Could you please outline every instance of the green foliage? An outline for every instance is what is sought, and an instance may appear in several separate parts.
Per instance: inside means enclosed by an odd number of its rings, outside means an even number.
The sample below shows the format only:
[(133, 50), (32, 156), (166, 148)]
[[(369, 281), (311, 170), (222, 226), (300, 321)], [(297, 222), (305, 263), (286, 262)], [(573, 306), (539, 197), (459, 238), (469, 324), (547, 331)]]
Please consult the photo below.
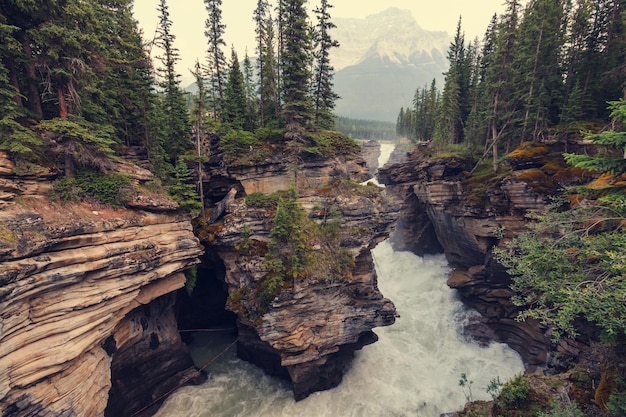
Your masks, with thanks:
[(253, 159), (254, 154), (259, 152), (262, 148), (262, 144), (253, 133), (241, 130), (230, 130), (227, 134), (222, 137), (219, 146), (220, 151), (224, 153), (227, 160), (233, 162), (238, 159), (246, 157), (249, 159)]
[(496, 402), (501, 408), (515, 408), (528, 401), (531, 390), (530, 384), (527, 377), (521, 374), (517, 374), (514, 378), (503, 385), (500, 391), (500, 393)]
[(626, 383), (623, 378), (618, 378), (617, 383), (617, 390), (610, 395), (608, 403), (606, 405), (609, 411), (613, 414), (617, 416), (621, 416), (626, 415)]
[(191, 172), (183, 158), (179, 158), (174, 171), (174, 175), (170, 179), (167, 187), (173, 199), (179, 203), (182, 208), (189, 211), (193, 216), (198, 215), (202, 205), (196, 192), (196, 185), (193, 180)]
[(582, 317), (599, 325), (608, 335), (626, 331), (626, 305), (623, 301), (626, 296), (626, 284), (623, 279), (626, 272), (626, 236), (621, 229), (623, 218), (612, 211), (602, 207), (582, 207), (569, 211), (561, 212), (554, 209), (548, 213), (532, 215), (528, 232), (517, 237), (508, 244), (506, 249), (496, 251), (496, 259), (506, 267), (513, 277), (512, 289), (518, 294), (512, 301), (525, 309), (518, 318), (535, 318), (546, 324), (554, 326), (554, 338), (558, 339), (563, 333), (576, 335), (574, 323), (577, 318)]
[(313, 105), (310, 95), (311, 71), (311, 32), (304, 0), (290, 0), (286, 2), (280, 2), (279, 9), (280, 26), (282, 30), (282, 48), (280, 60), (282, 79), (282, 97), (283, 101), (282, 112), (287, 127), (298, 126), (303, 127), (308, 124), (312, 116)]
[(318, 130), (307, 133), (307, 137), (312, 143), (303, 149), (309, 153), (316, 154), (328, 157), (336, 155), (351, 155), (360, 152), (360, 147), (356, 141), (339, 132), (327, 130)]
[(242, 130), (246, 126), (247, 116), (247, 106), (246, 89), (243, 76), (238, 58), (233, 46), (231, 53), (231, 63), (225, 87), (224, 94), (222, 121), (237, 130)]
[(301, 278), (307, 261), (307, 254), (309, 250), (307, 236), (305, 232), (305, 212), (298, 202), (296, 190), (292, 188), (279, 197), (270, 233), (271, 240), (263, 260), (263, 264), (268, 273), (260, 285), (260, 292), (262, 300), (265, 306), (275, 298), (286, 285), (293, 285), (296, 279)]
[[(611, 130), (595, 134), (588, 134), (585, 138), (594, 142), (594, 143), (608, 147), (608, 152), (603, 155), (589, 156), (591, 155), (567, 154), (564, 155), (567, 162), (576, 167), (602, 172), (608, 172), (615, 175), (620, 175), (626, 173), (626, 159), (623, 158), (626, 153), (626, 130), (622, 129), (622, 131)], [(611, 112), (611, 117), (623, 126), (626, 126), (626, 100), (622, 100), (610, 102), (608, 107)], [(615, 151), (611, 152), (612, 148)]]
[(185, 288), (190, 296), (191, 294), (195, 288), (197, 283), (197, 266), (194, 266), (184, 271), (184, 274), (186, 278), (185, 284)]
[[(72, 143), (77, 153), (84, 150), (88, 147), (109, 156), (114, 154), (113, 147), (115, 143), (111, 130), (88, 122), (83, 119), (78, 117), (68, 119), (58, 118), (41, 121), (35, 128), (39, 131), (52, 133), (59, 142), (64, 143)], [(80, 154), (73, 155), (78, 159), (82, 157)]]
[(249, 207), (264, 208), (276, 208), (280, 200), (279, 194), (264, 194), (259, 192), (255, 192), (246, 196), (246, 203)]
[(462, 387), (464, 393), (466, 398), (466, 401), (470, 402), (473, 401), (472, 389), (471, 389), (473, 382), (472, 380), (468, 380), (466, 373), (462, 373), (458, 383), (460, 387)]
[(110, 205), (116, 207), (122, 206), (126, 203), (127, 197), (124, 193), (124, 188), (132, 183), (130, 178), (122, 174), (115, 173), (109, 174), (104, 174), (94, 170), (83, 170), (78, 172), (75, 177), (62, 177), (54, 183), (53, 190), (53, 197), (65, 201), (81, 201), (85, 199), (91, 198), (101, 203)]
[(395, 126), (393, 122), (378, 121), (354, 119), (338, 116), (335, 122), (335, 130), (336, 130), (354, 139), (373, 140), (396, 140), (397, 138)]
[(491, 380), (486, 388), (486, 392), (491, 396), (494, 401), (496, 401), (504, 384), (500, 381), (499, 376)]
[(551, 410), (548, 412), (539, 412), (538, 417), (585, 417), (584, 413), (578, 406), (575, 402), (561, 403), (563, 402), (553, 402), (551, 406)]

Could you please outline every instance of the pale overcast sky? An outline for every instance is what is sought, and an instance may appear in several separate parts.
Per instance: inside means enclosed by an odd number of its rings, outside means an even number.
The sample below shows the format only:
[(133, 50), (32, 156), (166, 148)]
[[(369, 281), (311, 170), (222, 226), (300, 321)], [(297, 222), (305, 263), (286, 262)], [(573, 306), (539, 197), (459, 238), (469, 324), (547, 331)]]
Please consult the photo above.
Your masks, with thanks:
[[(503, 0), (385, 0), (330, 0), (334, 7), (330, 11), (332, 17), (352, 18), (362, 18), (382, 11), (390, 7), (395, 7), (410, 10), (419, 25), (425, 29), (435, 31), (446, 31), (452, 36), (455, 31), (459, 16), (462, 16), (462, 26), (468, 42), (475, 37), (482, 38), (489, 22), (494, 13), (501, 13), (504, 9)], [(168, 6), (173, 24), (172, 30), (176, 36), (175, 45), (181, 53), (181, 61), (178, 70), (183, 77), (185, 83), (191, 79), (188, 69), (192, 69), (196, 60), (204, 61), (207, 42), (204, 33), (204, 25), (207, 16), (203, 0), (169, 0)], [(254, 55), (254, 27), (252, 16), (257, 0), (223, 0), (222, 15), (223, 22), (226, 26), (224, 38), (229, 48), (234, 45), (241, 59), (247, 46), (250, 57)], [(134, 5), (135, 16), (144, 32), (146, 39), (152, 39), (158, 22), (157, 6), (160, 0), (135, 0)], [(312, 12), (318, 1), (309, 1), (306, 8)], [(225, 51), (228, 58), (230, 51)]]

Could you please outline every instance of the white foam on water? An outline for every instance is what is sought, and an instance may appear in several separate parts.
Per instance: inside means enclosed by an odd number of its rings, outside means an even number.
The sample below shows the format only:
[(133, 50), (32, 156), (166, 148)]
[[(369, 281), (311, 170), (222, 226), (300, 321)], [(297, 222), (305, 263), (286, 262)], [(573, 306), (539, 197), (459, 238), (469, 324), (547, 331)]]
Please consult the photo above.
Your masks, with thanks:
[[(236, 358), (234, 348), (209, 367), (209, 381), (199, 386), (182, 388), (172, 395), (156, 415), (162, 417), (414, 417), (436, 417), (462, 408), (469, 393), (458, 384), (463, 373), (471, 383), (472, 400), (491, 399), (486, 389), (490, 381), (497, 377), (504, 381), (523, 371), (523, 364), (518, 354), (504, 344), (495, 343), (483, 348), (465, 339), (461, 333), (461, 324), (474, 312), (466, 310), (453, 291), (446, 286), (446, 278), (449, 270), (444, 256), (419, 257), (407, 252), (395, 252), (387, 242), (383, 242), (373, 251), (382, 293), (394, 302), (400, 316), (394, 325), (374, 330), (379, 336), (379, 341), (357, 352), (355, 359), (340, 385), (332, 390), (313, 394), (303, 401), (295, 402), (287, 383), (267, 376), (257, 368)], [(198, 337), (191, 348), (198, 364), (204, 364), (233, 341), (227, 336), (204, 334)], [(201, 346), (208, 341), (219, 342), (211, 348)]]

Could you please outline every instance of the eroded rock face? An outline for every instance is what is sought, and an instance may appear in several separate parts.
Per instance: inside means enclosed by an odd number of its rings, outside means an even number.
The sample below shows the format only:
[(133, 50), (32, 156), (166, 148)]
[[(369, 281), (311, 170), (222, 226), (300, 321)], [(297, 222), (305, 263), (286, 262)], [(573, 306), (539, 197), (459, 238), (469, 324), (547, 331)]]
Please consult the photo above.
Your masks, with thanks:
[[(4, 208), (0, 213), (0, 413), (4, 416), (103, 416), (111, 387), (111, 363), (124, 369), (123, 352), (132, 351), (131, 356), (145, 359), (147, 353), (168, 345), (169, 353), (155, 357), (156, 363), (175, 362), (182, 348), (178, 334), (171, 331), (175, 320), (166, 313), (172, 302), (159, 301), (161, 314), (152, 316), (151, 321), (137, 320), (138, 310), (155, 311), (151, 303), (183, 286), (185, 281), (182, 271), (195, 264), (202, 249), (194, 235), (188, 219), (177, 215), (99, 208), (85, 204), (57, 205), (42, 195), (41, 190), (49, 188), (48, 178), (34, 175), (26, 178), (15, 176), (10, 169), (0, 173), (6, 192), (2, 197)], [(161, 383), (172, 385), (172, 379), (146, 374), (147, 389), (156, 390)], [(181, 360), (173, 367), (164, 366), (172, 375), (194, 370), (189, 361)], [(134, 173), (140, 177), (146, 173), (137, 168)], [(155, 362), (143, 364), (156, 369)], [(147, 341), (143, 336), (151, 328)]]
[(505, 342), (518, 351), (529, 368), (542, 367), (547, 365), (550, 342), (543, 329), (536, 321), (519, 322), (515, 320), (519, 310), (510, 301), (513, 292), (509, 289), (510, 280), (503, 268), (493, 261), (491, 252), (494, 247), (525, 230), (525, 213), (531, 210), (546, 210), (548, 197), (532, 190), (528, 183), (513, 175), (471, 183), (466, 178), (473, 165), (463, 159), (429, 160), (414, 151), (405, 162), (386, 166), (379, 171), (379, 180), (404, 203), (401, 218), (411, 218), (413, 222), (400, 222), (395, 237), (399, 244), (419, 254), (426, 253), (437, 248), (431, 241), (435, 236), (454, 271), (448, 281), (448, 285), (459, 290), (464, 300), (484, 316), (483, 323), (474, 323), (468, 331), (479, 340), (484, 341), (495, 338)]
[[(291, 380), (296, 400), (304, 398), (313, 392), (334, 387), (340, 382), (344, 371), (349, 364), (354, 351), (377, 340), (371, 331), (374, 327), (390, 325), (395, 321), (395, 306), (379, 292), (370, 249), (388, 236), (397, 217), (397, 208), (389, 203), (378, 188), (356, 186), (353, 181), (346, 186), (346, 180), (363, 181), (369, 175), (361, 158), (354, 156), (349, 160), (334, 158), (314, 158), (299, 162), (297, 169), (276, 165), (269, 171), (261, 172), (253, 167), (231, 170), (247, 194), (258, 191), (269, 193), (290, 188), (295, 182), (298, 190), (298, 203), (315, 222), (337, 221), (339, 235), (336, 249), (350, 254), (351, 263), (340, 276), (325, 276), (322, 268), (284, 283), (278, 295), (264, 304), (257, 300), (269, 268), (263, 262), (268, 249), (275, 208), (247, 206), (245, 197), (236, 198), (229, 203), (215, 233), (206, 239), (207, 251), (216, 250), (225, 267), (225, 279), (230, 295), (228, 308), (238, 314), (239, 339), (238, 350), (239, 356), (258, 365), (269, 373)], [(314, 256), (326, 256), (324, 242), (314, 240), (310, 249)]]
[(362, 143), (361, 147), (361, 151), (364, 159), (368, 168), (369, 175), (373, 178), (375, 174), (378, 169), (378, 160), (381, 153), (381, 146), (379, 142), (375, 140), (370, 140)]

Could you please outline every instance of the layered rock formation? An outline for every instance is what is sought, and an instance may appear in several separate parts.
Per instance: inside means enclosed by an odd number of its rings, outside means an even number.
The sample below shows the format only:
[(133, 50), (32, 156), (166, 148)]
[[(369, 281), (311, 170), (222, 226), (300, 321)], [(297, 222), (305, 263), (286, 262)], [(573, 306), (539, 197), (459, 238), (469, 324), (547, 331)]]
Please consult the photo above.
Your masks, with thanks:
[[(189, 220), (174, 214), (99, 207), (84, 203), (71, 205), (52, 202), (46, 195), (53, 172), (19, 175), (5, 155), (0, 155), (0, 199), (3, 209), (0, 213), (0, 394), (0, 413), (4, 416), (104, 416), (112, 384), (119, 398), (125, 396), (132, 380), (119, 376), (123, 373), (141, 373), (141, 385), (132, 389), (143, 391), (115, 404), (110, 415), (131, 415), (158, 398), (153, 396), (186, 380), (195, 370), (177, 333), (173, 314), (167, 314), (173, 301), (166, 295), (185, 285), (185, 278), (182, 271), (195, 264), (202, 249), (194, 235)], [(143, 209), (177, 208), (174, 202), (137, 193), (130, 199)], [(134, 168), (125, 171), (139, 182), (150, 176), (146, 170)], [(116, 380), (111, 380), (112, 363)]]
[(511, 303), (510, 279), (503, 268), (492, 259), (492, 249), (525, 230), (527, 211), (546, 210), (550, 195), (558, 192), (559, 188), (583, 179), (566, 170), (558, 151), (542, 144), (526, 144), (524, 148), (508, 157), (508, 165), (496, 174), (488, 169), (469, 175), (473, 167), (471, 162), (460, 158), (428, 159), (419, 150), (411, 153), (407, 161), (389, 165), (379, 170), (379, 180), (403, 202), (403, 209), (395, 238), (396, 244), (420, 254), (443, 250), (454, 270), (447, 284), (458, 290), (466, 302), (480, 312), (485, 319), (483, 323), (472, 323), (469, 332), (478, 339), (487, 342), (493, 338), (507, 343), (520, 353), (529, 370), (545, 367), (549, 362), (550, 341), (539, 324), (531, 321), (519, 322), (515, 320), (519, 309)]
[[(239, 333), (238, 355), (256, 364), (272, 374), (291, 380), (296, 399), (302, 399), (312, 392), (333, 387), (339, 383), (354, 351), (377, 339), (371, 330), (375, 327), (389, 325), (395, 321), (395, 307), (379, 292), (370, 249), (388, 236), (397, 216), (397, 209), (388, 203), (378, 187), (357, 185), (369, 176), (363, 160), (357, 153), (328, 158), (311, 155), (298, 158), (297, 166), (286, 162), (289, 158), (276, 157), (253, 166), (230, 167), (227, 172), (215, 165), (211, 177), (219, 179), (218, 185), (226, 183), (227, 176), (233, 189), (240, 192), (225, 197), (224, 217), (216, 223), (203, 225), (199, 233), (209, 252), (217, 251), (225, 270), (224, 280), (230, 294), (228, 308), (237, 313)], [(276, 196), (295, 185), (298, 205), (306, 210), (306, 223), (331, 226), (334, 234), (326, 240), (311, 233), (303, 243), (312, 256), (314, 267), (304, 265), (306, 271), (280, 284), (280, 291), (269, 299), (263, 300), (271, 267), (268, 262), (273, 240), (272, 229), (277, 208), (274, 204), (253, 204), (245, 197), (257, 192)], [(279, 257), (293, 248), (283, 247), (275, 250)], [(339, 258), (346, 261), (339, 268)]]

